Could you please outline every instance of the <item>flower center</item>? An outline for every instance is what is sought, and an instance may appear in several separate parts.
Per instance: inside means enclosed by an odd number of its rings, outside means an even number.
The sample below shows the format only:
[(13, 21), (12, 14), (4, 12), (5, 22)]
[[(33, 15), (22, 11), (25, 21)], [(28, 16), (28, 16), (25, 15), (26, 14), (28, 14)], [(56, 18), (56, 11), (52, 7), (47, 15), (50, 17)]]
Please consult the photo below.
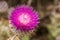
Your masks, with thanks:
[(27, 14), (22, 13), (19, 17), (18, 20), (25, 25), (29, 23), (30, 21), (30, 16)]

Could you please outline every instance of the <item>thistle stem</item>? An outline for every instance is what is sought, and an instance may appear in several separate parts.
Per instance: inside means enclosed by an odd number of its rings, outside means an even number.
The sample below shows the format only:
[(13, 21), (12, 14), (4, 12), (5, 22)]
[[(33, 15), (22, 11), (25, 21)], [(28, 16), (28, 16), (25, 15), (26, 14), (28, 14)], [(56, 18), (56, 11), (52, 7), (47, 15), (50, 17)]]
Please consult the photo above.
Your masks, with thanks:
[(26, 3), (30, 6), (32, 2), (32, 0), (28, 0), (28, 3)]

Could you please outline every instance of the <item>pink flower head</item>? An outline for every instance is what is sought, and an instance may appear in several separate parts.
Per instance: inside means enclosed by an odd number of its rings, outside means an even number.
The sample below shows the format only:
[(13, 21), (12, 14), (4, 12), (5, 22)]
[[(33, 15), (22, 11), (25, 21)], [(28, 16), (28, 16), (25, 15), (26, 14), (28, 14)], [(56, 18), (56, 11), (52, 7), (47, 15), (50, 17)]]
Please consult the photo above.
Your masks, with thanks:
[(38, 24), (39, 23), (38, 20), (39, 18), (37, 13), (34, 9), (33, 11), (33, 8), (26, 5), (23, 5), (16, 7), (12, 12), (9, 18), (10, 18), (11, 22), (17, 30), (26, 31), (32, 30), (35, 29), (35, 28)]
[(56, 40), (60, 40), (60, 36), (56, 38)]

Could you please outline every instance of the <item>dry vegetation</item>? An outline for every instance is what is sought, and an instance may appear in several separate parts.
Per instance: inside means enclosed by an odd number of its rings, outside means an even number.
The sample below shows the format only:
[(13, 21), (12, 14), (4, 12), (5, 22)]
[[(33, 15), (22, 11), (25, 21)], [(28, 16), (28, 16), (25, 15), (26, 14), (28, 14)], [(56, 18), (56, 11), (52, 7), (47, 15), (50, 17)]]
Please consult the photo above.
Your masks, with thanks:
[[(4, 0), (7, 3), (6, 5), (5, 4), (1, 3), (2, 2), (2, 0), (0, 1), (0, 40), (56, 40), (57, 37), (60, 36), (60, 1), (57, 0), (32, 0), (31, 3), (29, 3), (30, 1), (29, 0)], [(8, 18), (9, 16), (8, 15), (9, 15), (10, 11), (13, 10), (11, 8), (15, 7), (15, 6), (17, 6), (17, 5), (26, 4), (26, 5), (32, 6), (33, 8), (39, 12), (39, 16), (41, 19), (40, 19), (40, 24), (38, 25), (38, 28), (35, 29), (34, 31), (31, 31), (27, 33), (18, 32), (20, 31), (16, 32), (16, 30), (14, 29), (11, 24), (9, 24), (9, 19)], [(3, 7), (1, 8), (2, 5)], [(4, 6), (3, 5), (4, 5)], [(6, 10), (5, 10), (6, 9)]]

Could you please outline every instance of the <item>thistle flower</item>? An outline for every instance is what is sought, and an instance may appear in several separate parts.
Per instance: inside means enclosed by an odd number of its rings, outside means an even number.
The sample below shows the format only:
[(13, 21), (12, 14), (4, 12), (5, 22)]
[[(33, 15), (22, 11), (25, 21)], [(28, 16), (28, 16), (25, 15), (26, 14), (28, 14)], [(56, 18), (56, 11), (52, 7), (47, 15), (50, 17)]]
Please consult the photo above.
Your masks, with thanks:
[(60, 36), (56, 38), (56, 40), (60, 40)]
[(7, 11), (8, 9), (8, 5), (6, 1), (0, 1), (0, 12), (2, 13)]
[(38, 14), (34, 9), (33, 11), (33, 8), (26, 5), (20, 5), (22, 6), (18, 6), (12, 11), (10, 17), (9, 15), (9, 20), (10, 18), (11, 22), (17, 30), (26, 31), (32, 30), (35, 29), (39, 22), (38, 19), (39, 19)]

